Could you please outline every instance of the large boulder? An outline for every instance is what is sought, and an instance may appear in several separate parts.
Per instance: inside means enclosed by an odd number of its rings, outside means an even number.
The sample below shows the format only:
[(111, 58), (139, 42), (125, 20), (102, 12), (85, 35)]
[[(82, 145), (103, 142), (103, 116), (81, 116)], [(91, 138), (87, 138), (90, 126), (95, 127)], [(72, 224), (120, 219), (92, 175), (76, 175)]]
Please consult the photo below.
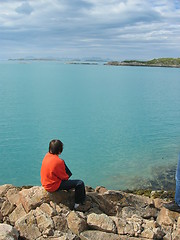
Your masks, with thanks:
[(101, 231), (113, 233), (116, 233), (116, 226), (114, 222), (110, 217), (105, 214), (100, 214), (92, 213), (87, 216), (87, 223), (91, 229), (99, 230)]
[(139, 236), (139, 235), (142, 231), (143, 227), (142, 229), (143, 220), (142, 218), (136, 215), (134, 215), (130, 218), (126, 218), (126, 219), (116, 217), (112, 217), (112, 218), (116, 224), (118, 234), (133, 236)]
[(74, 201), (74, 191), (61, 191), (50, 193), (49, 193), (42, 187), (37, 186), (27, 189), (23, 189), (23, 190), (19, 192), (20, 197), (19, 200), (22, 204), (24, 208), (27, 213), (31, 210), (34, 209), (39, 206), (43, 203), (48, 203), (51, 201), (55, 202), (56, 203), (62, 203), (66, 205), (71, 208), (72, 208)]
[(23, 189), (23, 190), (19, 192), (19, 200), (22, 204), (24, 208), (27, 213), (31, 210), (34, 209), (39, 206), (44, 202), (47, 202), (49, 198), (49, 195), (47, 191), (45, 191), (43, 187), (33, 186), (35, 187), (33, 187), (29, 189)]
[(178, 218), (179, 216), (180, 218), (180, 213), (175, 212), (171, 211), (170, 211), (167, 209), (163, 207), (159, 213), (157, 219), (157, 223), (160, 225), (169, 226), (173, 227), (173, 226), (175, 222)]
[(90, 201), (98, 207), (100, 211), (101, 211), (108, 215), (116, 215), (116, 205), (111, 201), (107, 200), (104, 196), (105, 195), (99, 194), (96, 192), (88, 192), (87, 195), (87, 197), (89, 200)]
[(137, 207), (133, 206), (126, 206), (128, 207), (124, 207), (120, 213), (119, 211), (119, 216), (123, 218), (128, 218), (135, 214), (136, 215), (137, 215), (146, 219), (155, 218), (156, 218), (158, 214), (158, 210), (156, 208), (148, 206), (144, 207), (136, 206)]
[(87, 229), (87, 224), (85, 216), (84, 217), (83, 213), (73, 211), (68, 215), (67, 220), (68, 226), (71, 231), (75, 234), (79, 235), (79, 234)]
[(48, 235), (53, 235), (54, 231), (54, 223), (50, 216), (44, 212), (39, 208), (37, 208), (34, 213), (34, 214), (38, 228), (39, 229), (41, 233)]
[(35, 216), (35, 210), (32, 210), (27, 214), (19, 219), (15, 222), (15, 226), (20, 233), (20, 235), (24, 237), (25, 238), (29, 239), (29, 236), (31, 236), (31, 240), (35, 240), (39, 238), (41, 235), (41, 233), (37, 225), (37, 222)]

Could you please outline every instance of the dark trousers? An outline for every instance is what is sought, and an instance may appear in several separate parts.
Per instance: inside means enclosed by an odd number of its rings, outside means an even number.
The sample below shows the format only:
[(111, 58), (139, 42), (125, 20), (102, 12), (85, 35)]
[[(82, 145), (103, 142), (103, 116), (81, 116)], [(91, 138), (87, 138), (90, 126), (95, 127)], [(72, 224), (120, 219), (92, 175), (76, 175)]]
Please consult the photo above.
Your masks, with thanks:
[(75, 189), (75, 203), (82, 203), (84, 202), (86, 197), (85, 188), (84, 182), (80, 180), (63, 180), (60, 185), (59, 189), (57, 190), (69, 190), (73, 188)]

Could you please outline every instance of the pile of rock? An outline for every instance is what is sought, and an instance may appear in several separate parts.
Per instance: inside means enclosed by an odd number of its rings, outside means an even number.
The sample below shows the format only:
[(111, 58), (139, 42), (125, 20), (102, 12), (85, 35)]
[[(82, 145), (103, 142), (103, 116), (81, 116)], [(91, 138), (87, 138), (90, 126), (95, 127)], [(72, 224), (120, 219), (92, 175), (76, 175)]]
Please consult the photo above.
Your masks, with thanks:
[(42, 187), (36, 186), (28, 188), (20, 188), (9, 185), (1, 185), (0, 190), (0, 239), (28, 239), (43, 240), (47, 239), (62, 240), (90, 240), (88, 239), (98, 240), (141, 239), (155, 239), (176, 240), (180, 239), (180, 214), (168, 210), (162, 207), (163, 200), (146, 197), (120, 191), (111, 191), (101, 187), (94, 189), (86, 186), (87, 200), (84, 206), (83, 212), (73, 211), (74, 199), (74, 191), (63, 191), (60, 193), (48, 193)]

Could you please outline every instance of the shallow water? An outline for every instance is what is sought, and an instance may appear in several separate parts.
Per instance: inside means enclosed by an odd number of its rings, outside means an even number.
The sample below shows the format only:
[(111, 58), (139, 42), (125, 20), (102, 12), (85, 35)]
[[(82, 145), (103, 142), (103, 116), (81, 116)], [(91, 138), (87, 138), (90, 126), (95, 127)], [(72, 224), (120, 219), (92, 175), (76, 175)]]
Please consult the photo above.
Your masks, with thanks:
[(126, 67), (119, 67), (99, 65), (72, 65), (55, 62), (29, 62), (24, 64), (16, 62), (1, 62), (0, 67), (0, 162), (1, 166), (0, 179), (0, 184), (9, 183), (16, 185), (40, 185), (40, 170), (41, 162), (48, 148), (49, 141), (54, 138), (60, 138), (64, 143), (64, 151), (62, 156), (74, 174), (71, 178), (82, 178), (87, 185), (95, 186), (102, 185), (112, 189), (129, 189), (141, 183), (143, 178), (146, 181), (158, 178), (153, 168), (162, 169), (162, 173), (171, 166), (176, 166), (180, 144), (180, 69), (168, 68)]

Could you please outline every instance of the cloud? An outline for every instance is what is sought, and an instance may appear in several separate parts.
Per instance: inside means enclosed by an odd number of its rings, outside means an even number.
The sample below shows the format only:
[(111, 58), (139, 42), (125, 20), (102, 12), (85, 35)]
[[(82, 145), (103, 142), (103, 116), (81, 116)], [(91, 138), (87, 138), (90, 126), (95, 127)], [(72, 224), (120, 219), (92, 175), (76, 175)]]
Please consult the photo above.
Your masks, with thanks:
[[(19, 1), (15, 0), (9, 0), (5, 1), (1, 1), (0, 10), (0, 43), (2, 48), (11, 49), (11, 51), (5, 50), (3, 55), (14, 54), (19, 56), (21, 51), (25, 54), (30, 52), (41, 55), (52, 52), (52, 54), (61, 57), (63, 54), (70, 57), (77, 53), (79, 57), (94, 55), (114, 57), (116, 52), (116, 58), (127, 58), (135, 54), (141, 58), (150, 58), (153, 54), (154, 49), (154, 55), (164, 56), (167, 51), (168, 57), (171, 51), (173, 57), (180, 54), (179, 40), (180, 32), (180, 1), (175, 1), (161, 0), (157, 1), (153, 0), (66, 0), (48, 0), (44, 1), (26, 0)], [(16, 50), (20, 47), (22, 51)]]
[(14, 10), (18, 13), (25, 14), (27, 14), (28, 15), (32, 13), (33, 12), (33, 8), (31, 6), (28, 2), (25, 2), (23, 3), (18, 7)]

